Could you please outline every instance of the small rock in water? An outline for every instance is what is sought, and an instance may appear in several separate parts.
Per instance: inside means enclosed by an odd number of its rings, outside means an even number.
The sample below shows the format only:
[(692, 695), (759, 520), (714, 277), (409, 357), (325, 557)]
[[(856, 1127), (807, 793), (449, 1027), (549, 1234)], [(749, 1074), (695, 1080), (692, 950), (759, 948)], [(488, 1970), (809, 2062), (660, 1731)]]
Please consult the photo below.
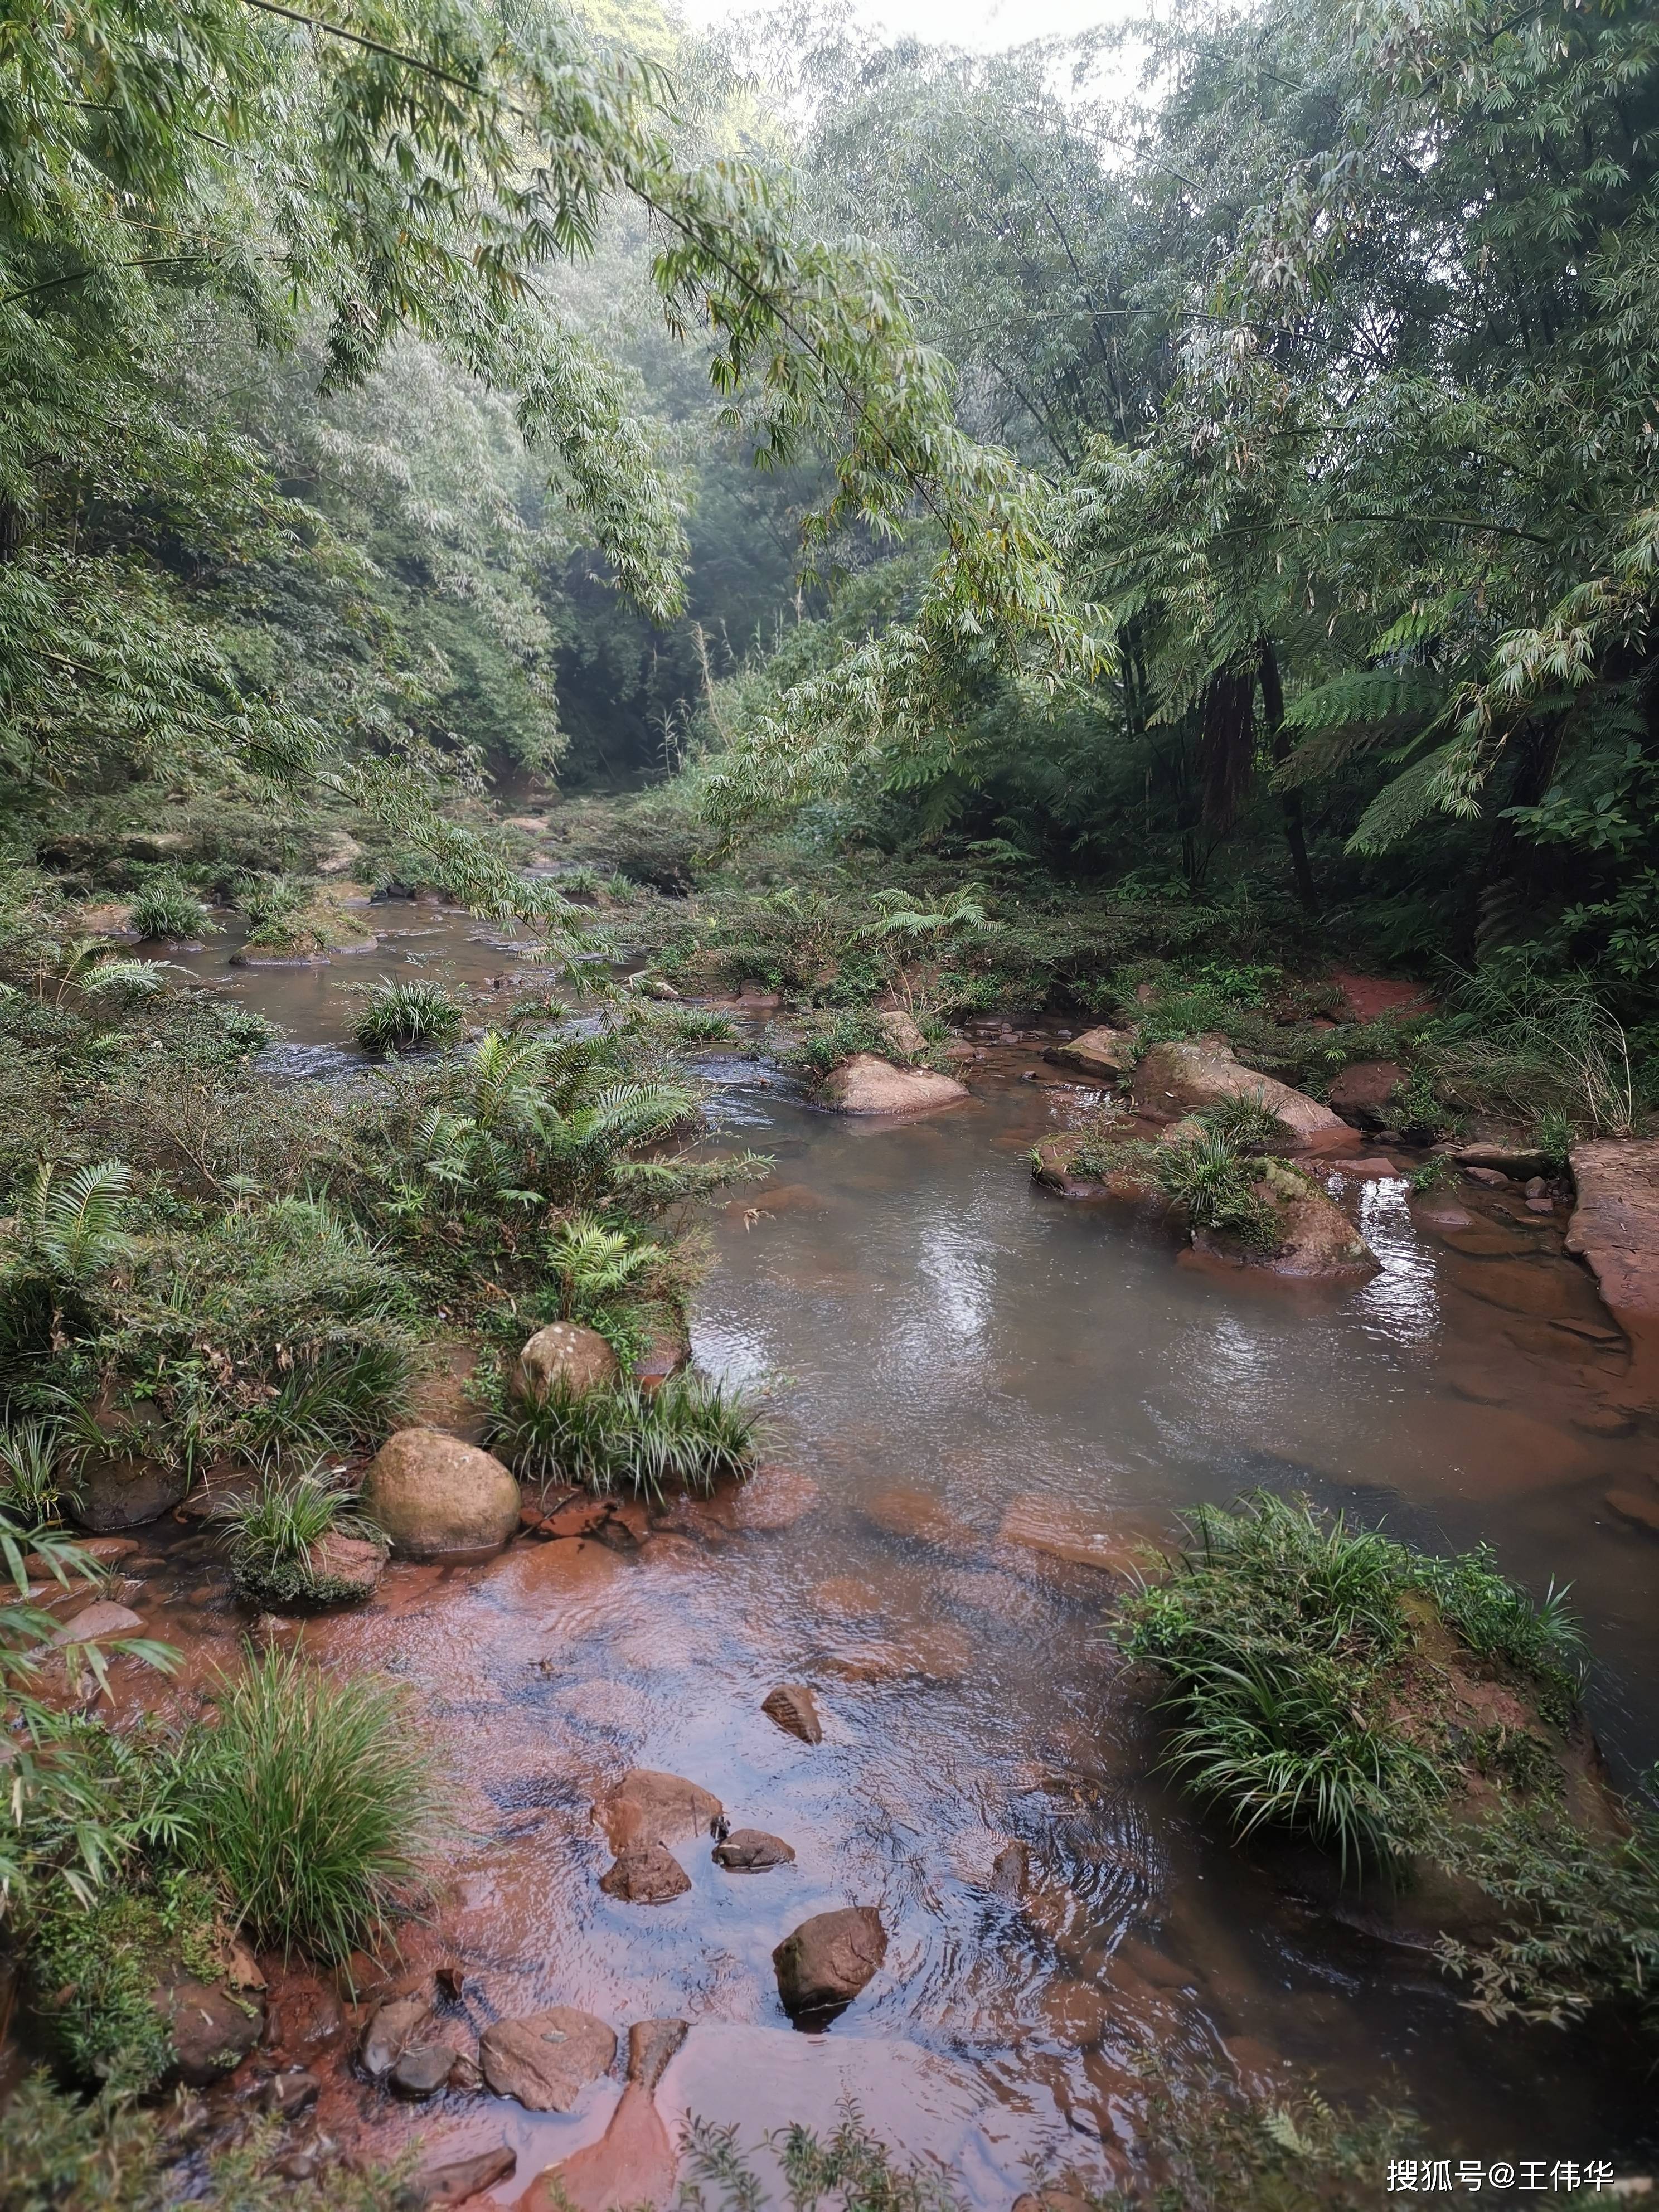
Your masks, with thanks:
[(380, 2004), (365, 2030), (359, 2054), (362, 2069), (372, 2079), (381, 2079), (389, 2073), (432, 2014), (432, 2002), (423, 1992), (396, 1996)]
[(877, 1909), (859, 1905), (813, 1916), (800, 1924), (774, 1951), (773, 1957), (781, 2000), (793, 2020), (828, 2021), (843, 2009), (856, 1997), (882, 1965), (889, 1941)]
[(666, 1902), (690, 1889), (690, 1881), (680, 1863), (661, 1843), (652, 1843), (622, 1850), (599, 1883), (605, 1893), (633, 1904), (654, 1905)]
[(260, 2099), (262, 2106), (284, 2120), (293, 2119), (315, 2102), (321, 2086), (317, 2076), (306, 2069), (297, 2069), (273, 2075), (264, 2086)]
[(404, 2051), (391, 2071), (388, 2082), (396, 2094), (413, 2100), (423, 2100), (436, 2094), (447, 2085), (458, 2053), (447, 2045), (434, 2044)]
[(627, 2080), (653, 2092), (669, 2063), (684, 2042), (690, 2024), (680, 2018), (659, 2018), (635, 2023), (629, 2028)]
[(775, 1464), (763, 1465), (740, 1491), (732, 1513), (737, 1527), (754, 1532), (775, 1533), (790, 1528), (815, 1507), (818, 1496), (818, 1486), (813, 1479), (796, 1470)]
[(531, 2111), (570, 2111), (587, 2083), (611, 2070), (617, 2042), (614, 2032), (595, 2016), (571, 2007), (555, 2007), (526, 2018), (497, 2021), (486, 2029), (480, 2041), (479, 2057), (485, 2081), (495, 2094), (513, 2096)]
[(823, 1730), (812, 1692), (805, 1685), (784, 1682), (773, 1689), (763, 1703), (762, 1711), (780, 1727), (810, 1745), (822, 1742)]
[(630, 1769), (595, 1809), (617, 1856), (638, 1846), (669, 1843), (711, 1833), (724, 1809), (717, 1797), (684, 1778), (650, 1770)]
[(758, 1830), (744, 1828), (737, 1830), (717, 1844), (712, 1855), (715, 1863), (728, 1872), (763, 1871), (795, 1862), (793, 1848), (781, 1839)]
[(56, 1647), (113, 1638), (127, 1637), (143, 1630), (143, 1624), (140, 1616), (128, 1607), (106, 1601), (100, 1601), (86, 1607), (55, 1632), (49, 1641)]
[(450, 1960), (439, 1965), (434, 1971), (434, 1982), (441, 1995), (451, 2002), (457, 2002), (462, 1997), (464, 1990), (464, 1968), (459, 1961)]
[(994, 1894), (1007, 1899), (1017, 1900), (1024, 1894), (1029, 1877), (1030, 1856), (1028, 1847), (1023, 1841), (1016, 1839), (1009, 1843), (997, 1856), (993, 1863), (989, 1887)]

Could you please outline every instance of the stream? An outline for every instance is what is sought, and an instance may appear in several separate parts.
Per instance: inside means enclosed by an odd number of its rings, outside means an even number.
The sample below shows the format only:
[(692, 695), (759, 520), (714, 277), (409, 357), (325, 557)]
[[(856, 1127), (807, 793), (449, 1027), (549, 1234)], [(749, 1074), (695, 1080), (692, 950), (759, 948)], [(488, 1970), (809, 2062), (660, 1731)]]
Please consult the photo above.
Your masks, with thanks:
[[(1419, 2154), (1636, 2160), (1650, 2100), (1644, 2053), (1618, 2037), (1486, 2027), (1423, 1952), (1378, 1939), (1361, 1898), (1338, 1912), (1294, 1852), (1234, 1844), (1161, 1782), (1146, 1689), (1109, 1638), (1109, 1579), (1021, 1540), (1033, 1525), (1167, 1538), (1179, 1509), (1267, 1485), (1439, 1549), (1486, 1542), (1534, 1593), (1569, 1582), (1595, 1660), (1589, 1711), (1619, 1782), (1659, 1754), (1659, 1631), (1651, 1601), (1652, 1540), (1605, 1507), (1608, 1488), (1645, 1484), (1650, 1454), (1618, 1407), (1621, 1359), (1588, 1275), (1560, 1252), (1565, 1210), (1540, 1219), (1512, 1193), (1457, 1189), (1473, 1226), (1439, 1229), (1402, 1179), (1346, 1187), (1383, 1271), (1357, 1292), (1220, 1275), (1188, 1263), (1158, 1220), (1060, 1200), (1033, 1185), (1025, 1155), (1079, 1103), (1029, 1043), (987, 1047), (966, 1104), (925, 1121), (875, 1126), (814, 1111), (774, 1070), (735, 1051), (708, 1060), (714, 1139), (773, 1155), (775, 1174), (718, 1205), (692, 1334), (702, 1370), (769, 1390), (769, 1465), (750, 1493), (629, 1515), (635, 1544), (520, 1542), (487, 1567), (394, 1567), (370, 1607), (307, 1623), (303, 1647), (330, 1669), (384, 1668), (410, 1685), (445, 1774), (437, 1906), (410, 1944), (462, 1959), (470, 2024), (562, 2002), (624, 2023), (672, 2014), (694, 2023), (658, 2094), (661, 2111), (740, 2123), (746, 2141), (791, 2118), (832, 2124), (844, 2099), (905, 2150), (941, 2159), (971, 2204), (1005, 2212), (1036, 2160), (1096, 2174), (1140, 2167), (1147, 2057), (1271, 2086), (1285, 2068), (1316, 2072), (1327, 2093), (1409, 2105)], [(406, 907), (378, 953), (311, 969), (228, 969), (230, 938), (181, 963), (285, 1027), (272, 1070), (295, 1077), (349, 1065), (349, 986), (428, 958), (480, 993), (511, 956), (465, 917)], [(689, 1847), (690, 1894), (653, 1909), (611, 1900), (597, 1885), (610, 1856), (590, 1808), (628, 1766), (684, 1774), (796, 1850), (793, 1867), (733, 1877)], [(331, 2135), (388, 2151), (418, 2127), (433, 2157), (515, 2142), (520, 2168), (495, 2200), (603, 2131), (621, 2085), (599, 2081), (568, 2116), (448, 2092), (412, 2116), (337, 2064), (326, 2078), (319, 2121)], [(843, 1903), (878, 1904), (891, 1940), (883, 1971), (827, 2033), (793, 2032), (776, 1998), (770, 1951), (800, 1919)], [(150, 1581), (139, 1608), (187, 1654), (187, 1688), (232, 1658), (246, 1621), (199, 1565)], [(825, 1741), (799, 1743), (760, 1711), (779, 1680), (813, 1685)], [(991, 1880), (1011, 1840), (1026, 1846), (1023, 1894)], [(274, 1991), (278, 2011), (309, 2002), (298, 1970)]]

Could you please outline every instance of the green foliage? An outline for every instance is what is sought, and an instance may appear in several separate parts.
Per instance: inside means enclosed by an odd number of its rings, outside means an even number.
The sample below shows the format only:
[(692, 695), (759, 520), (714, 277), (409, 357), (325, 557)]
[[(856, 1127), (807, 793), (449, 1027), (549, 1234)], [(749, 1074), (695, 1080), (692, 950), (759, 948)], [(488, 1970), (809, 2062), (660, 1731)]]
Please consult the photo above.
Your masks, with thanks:
[(1281, 1240), (1279, 1214), (1258, 1187), (1261, 1171), (1231, 1135), (1208, 1128), (1202, 1135), (1159, 1143), (1152, 1152), (1152, 1172), (1167, 1198), (1185, 1207), (1193, 1227), (1227, 1234), (1261, 1251), (1275, 1249)]
[(817, 1017), (804, 1027), (781, 1055), (782, 1064), (818, 1082), (842, 1062), (854, 1055), (872, 1054), (901, 1065), (909, 1063), (915, 1056), (896, 1043), (877, 1012), (866, 1010), (849, 1010)]
[(1528, 1678), (1545, 1712), (1562, 1728), (1569, 1725), (1583, 1687), (1587, 1658), (1582, 1631), (1567, 1607), (1569, 1589), (1551, 1585), (1539, 1603), (1498, 1571), (1492, 1547), (1486, 1545), (1451, 1559), (1422, 1558), (1413, 1569), (1417, 1586), (1429, 1595), (1443, 1620), (1471, 1652)]
[[(174, 2168), (184, 2143), (168, 2124), (168, 2117), (106, 2090), (86, 2103), (37, 2072), (23, 2078), (8, 2100), (6, 2129), (0, 2130), (0, 2200), (10, 2212), (174, 2212), (179, 2201)], [(273, 2170), (283, 2144), (280, 2123), (258, 2119), (234, 2144), (210, 2151), (200, 2177), (191, 2174), (191, 2200), (216, 2212), (386, 2212), (408, 2179), (411, 2161), (333, 2163), (313, 2180), (301, 2181)]]
[(465, 1011), (445, 987), (426, 979), (410, 980), (386, 980), (376, 987), (359, 1012), (353, 1028), (356, 1041), (365, 1051), (405, 1051), (453, 1044), (461, 1034)]
[(131, 903), (131, 923), (142, 940), (184, 940), (200, 937), (213, 929), (200, 901), (187, 884), (173, 878), (160, 875), (146, 880)]
[(28, 1968), (48, 2034), (74, 2078), (125, 2094), (147, 2093), (164, 2078), (174, 2063), (172, 2040), (154, 2002), (157, 1984), (183, 1972), (212, 1979), (216, 1899), (198, 1877), (175, 1870), (142, 1887), (115, 1884), (103, 1888), (88, 1903), (62, 1896), (27, 1925)]
[(1224, 1098), (1196, 1117), (1210, 1134), (1224, 1141), (1241, 1153), (1259, 1153), (1284, 1146), (1288, 1133), (1276, 1115), (1266, 1105), (1264, 1091), (1250, 1094), (1237, 1094)]
[(62, 1433), (55, 1425), (40, 1420), (16, 1424), (0, 1431), (0, 1513), (25, 1528), (48, 1527), (58, 1518), (58, 1509), (66, 1493), (72, 1501), (76, 1494)]
[[(175, 1814), (164, 1789), (159, 1794), (143, 1785), (129, 1748), (102, 1731), (80, 1723), (40, 1679), (42, 1650), (58, 1624), (51, 1613), (30, 1601), (27, 1556), (64, 1589), (101, 1581), (101, 1571), (75, 1547), (0, 1507), (0, 1716), (9, 1752), (3, 1821), (0, 1821), (0, 1923), (15, 1912), (53, 1909), (62, 1891), (83, 1905), (136, 1847), (175, 1833)], [(64, 1656), (71, 1692), (101, 1689), (107, 1681), (107, 1651), (127, 1652), (148, 1665), (170, 1672), (177, 1655), (150, 1639), (122, 1638), (68, 1646)]]
[(629, 1381), (576, 1391), (557, 1376), (545, 1394), (517, 1398), (493, 1423), (492, 1446), (524, 1480), (545, 1486), (562, 1480), (604, 1493), (623, 1486), (654, 1498), (680, 1491), (707, 1494), (722, 1477), (742, 1478), (751, 1470), (759, 1450), (761, 1417), (758, 1407), (740, 1391), (681, 1374), (649, 1390)]
[(333, 1533), (362, 1540), (384, 1541), (376, 1525), (356, 1510), (359, 1492), (343, 1474), (319, 1465), (292, 1474), (269, 1475), (254, 1489), (219, 1500), (211, 1516), (225, 1528), (234, 1580), (240, 1595), (261, 1608), (285, 1609), (298, 1604), (323, 1606), (357, 1594), (355, 1586), (327, 1575), (313, 1559), (313, 1547)]
[(1551, 974), (1525, 954), (1495, 959), (1456, 977), (1445, 1021), (1437, 1024), (1427, 1051), (1438, 1086), (1465, 1102), (1531, 1114), (1553, 1111), (1554, 1141), (1559, 1146), (1566, 1127), (1575, 1123), (1598, 1135), (1628, 1135), (1634, 1127), (1635, 1094), (1627, 1036), (1589, 977), (1581, 972)]
[(1498, 1938), (1476, 1949), (1449, 1940), (1441, 1946), (1443, 1964), (1472, 1984), (1472, 2007), (1492, 2022), (1540, 2021), (1565, 2027), (1609, 1997), (1642, 2008), (1651, 2028), (1659, 1988), (1659, 1822), (1647, 1808), (1634, 1809), (1628, 1835), (1589, 1836), (1547, 1803), (1506, 1804), (1492, 1820), (1454, 1831), (1444, 1855), (1454, 1869), (1478, 1883), (1510, 1917)]
[(197, 1733), (181, 1753), (193, 1823), (187, 1845), (193, 1863), (222, 1876), (253, 1941), (338, 1964), (372, 1938), (416, 1882), (422, 1841), (432, 1812), (429, 1756), (410, 1721), (402, 1689), (373, 1680), (333, 1680), (295, 1655), (272, 1651), (252, 1662), (241, 1679), (226, 1686), (217, 1721)]

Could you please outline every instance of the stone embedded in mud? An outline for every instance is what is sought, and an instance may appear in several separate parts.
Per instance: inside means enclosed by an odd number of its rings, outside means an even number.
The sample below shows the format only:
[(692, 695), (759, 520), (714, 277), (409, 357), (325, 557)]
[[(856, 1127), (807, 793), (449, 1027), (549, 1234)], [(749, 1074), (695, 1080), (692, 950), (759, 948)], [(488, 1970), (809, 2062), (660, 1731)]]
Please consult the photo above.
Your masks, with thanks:
[(376, 2008), (364, 2031), (359, 2051), (359, 2063), (370, 2079), (378, 2080), (388, 2075), (433, 2015), (433, 2000), (423, 1992), (410, 1992), (388, 1998)]
[(183, 1972), (159, 1986), (152, 2001), (166, 2026), (173, 2047), (177, 2077), (191, 2087), (203, 2087), (230, 2073), (258, 2043), (264, 2024), (264, 2005), (255, 1995), (234, 1993), (222, 1984), (202, 1983)]
[(428, 2212), (428, 2208), (460, 2204), (514, 2174), (518, 2157), (514, 2148), (504, 2144), (495, 2149), (430, 2168), (416, 2177), (399, 2191), (398, 2203), (404, 2212)]
[(653, 2092), (669, 2063), (681, 2047), (689, 2032), (689, 2021), (677, 2018), (658, 2018), (632, 2024), (628, 2032), (627, 2080)]
[(440, 1430), (411, 1427), (395, 1432), (370, 1464), (364, 1483), (363, 1504), (401, 1555), (418, 1559), (485, 1556), (505, 1545), (518, 1526), (520, 1503), (518, 1485), (508, 1469), (491, 1455)]
[(952, 1077), (917, 1068), (900, 1068), (874, 1054), (860, 1053), (840, 1064), (826, 1077), (823, 1087), (827, 1099), (839, 1111), (850, 1115), (909, 1115), (956, 1104), (969, 1096), (966, 1087)]
[(828, 2019), (846, 2008), (862, 1990), (884, 1960), (889, 1940), (876, 1907), (857, 1905), (816, 1915), (803, 1922), (774, 1950), (773, 1956), (781, 2000), (793, 2019)]
[(1498, 1188), (1508, 1186), (1510, 1179), (1506, 1174), (1494, 1168), (1480, 1164), (1462, 1164), (1462, 1171), (1467, 1178), (1489, 1187)]
[(186, 1473), (155, 1461), (125, 1455), (109, 1457), (90, 1455), (82, 1460), (76, 1472), (76, 1496), (70, 1509), (76, 1522), (83, 1528), (98, 1533), (115, 1531), (150, 1522), (169, 1511), (183, 1499), (190, 1483)]
[(653, 1770), (630, 1770), (594, 1809), (617, 1856), (649, 1844), (665, 1844), (712, 1832), (724, 1809), (719, 1799), (687, 1779)]
[(1391, 1060), (1376, 1059), (1349, 1063), (1332, 1079), (1328, 1091), (1328, 1103), (1343, 1119), (1361, 1128), (1376, 1129), (1383, 1127), (1389, 1117), (1389, 1103), (1395, 1090), (1407, 1080), (1407, 1069)]
[(306, 2069), (297, 2069), (274, 2075), (264, 2083), (258, 2099), (260, 2106), (284, 2121), (294, 2119), (316, 2102), (322, 2086), (317, 2075)]
[(130, 1637), (143, 1630), (143, 1618), (126, 1607), (107, 1601), (99, 1601), (86, 1607), (53, 1632), (49, 1643), (55, 1647), (98, 1641), (105, 1638)]
[(803, 1684), (784, 1683), (775, 1687), (763, 1701), (762, 1711), (780, 1727), (807, 1744), (821, 1743), (823, 1733), (811, 1689)]
[(664, 1903), (688, 1892), (692, 1885), (679, 1861), (659, 1841), (620, 1850), (611, 1866), (600, 1879), (599, 1887), (608, 1895), (633, 1904), (651, 1905)]
[(1163, 1193), (1149, 1170), (1128, 1150), (1128, 1139), (1145, 1133), (1127, 1121), (1123, 1125), (1124, 1164), (1112, 1166), (1103, 1178), (1079, 1173), (1077, 1158), (1089, 1140), (1087, 1133), (1079, 1129), (1062, 1132), (1040, 1140), (1033, 1156), (1033, 1174), (1036, 1180), (1069, 1199), (1112, 1198), (1133, 1201), (1153, 1200), (1163, 1204)]
[(781, 1839), (759, 1830), (745, 1828), (735, 1830), (716, 1845), (711, 1856), (726, 1872), (752, 1872), (769, 1870), (794, 1862), (795, 1855), (792, 1847)]
[(593, 1329), (572, 1322), (556, 1322), (536, 1332), (523, 1346), (512, 1378), (512, 1387), (519, 1395), (540, 1400), (555, 1382), (575, 1394), (619, 1380), (621, 1371), (617, 1355), (605, 1337)]
[(1128, 1033), (1102, 1024), (1045, 1050), (1044, 1060), (1106, 1080), (1127, 1077), (1133, 1068), (1136, 1048), (1134, 1038)]
[(775, 1464), (763, 1464), (739, 1491), (733, 1509), (733, 1519), (738, 1528), (758, 1533), (776, 1533), (790, 1528), (816, 1507), (819, 1494), (818, 1484), (811, 1477), (793, 1468)]
[(477, 1348), (459, 1339), (443, 1339), (428, 1346), (424, 1370), (416, 1377), (408, 1403), (411, 1419), (418, 1425), (445, 1431), (476, 1445), (483, 1443), (487, 1431), (486, 1410), (470, 1395), (468, 1387), (477, 1375)]
[(570, 2111), (587, 2083), (608, 2072), (615, 2060), (617, 2039), (608, 2026), (593, 2015), (574, 2008), (554, 2007), (523, 2019), (497, 2021), (483, 2031), (478, 2055), (485, 2081), (495, 2094), (512, 2096), (532, 2111)]
[(1272, 1077), (1243, 1066), (1220, 1038), (1155, 1045), (1145, 1054), (1135, 1069), (1131, 1094), (1138, 1111), (1164, 1121), (1179, 1120), (1235, 1098), (1258, 1099), (1303, 1149), (1333, 1153), (1358, 1148), (1358, 1140), (1351, 1127), (1328, 1108)]

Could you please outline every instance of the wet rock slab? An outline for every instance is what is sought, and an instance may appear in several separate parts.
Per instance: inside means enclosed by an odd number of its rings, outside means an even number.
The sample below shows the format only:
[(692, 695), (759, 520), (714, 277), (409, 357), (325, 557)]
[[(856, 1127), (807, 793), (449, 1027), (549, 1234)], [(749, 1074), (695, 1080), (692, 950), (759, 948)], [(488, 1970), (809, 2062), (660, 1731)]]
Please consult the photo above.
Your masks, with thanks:
[(495, 2094), (514, 2097), (529, 2110), (568, 2112), (574, 2108), (586, 2084), (608, 2072), (615, 2060), (617, 2039), (611, 2027), (591, 2014), (570, 2007), (554, 2007), (525, 2018), (495, 2022), (480, 2038), (479, 2061), (485, 2081)]

